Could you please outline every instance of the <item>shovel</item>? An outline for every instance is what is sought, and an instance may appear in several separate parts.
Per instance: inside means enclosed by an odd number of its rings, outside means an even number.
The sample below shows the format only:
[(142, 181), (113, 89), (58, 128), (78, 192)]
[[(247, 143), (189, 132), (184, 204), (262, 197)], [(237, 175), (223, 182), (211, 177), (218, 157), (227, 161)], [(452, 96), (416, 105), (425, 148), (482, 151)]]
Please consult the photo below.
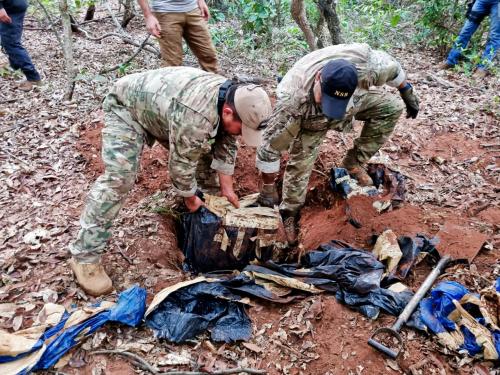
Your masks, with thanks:
[[(403, 347), (403, 341), (399, 333), (400, 329), (407, 321), (434, 282), (448, 264), (452, 257), (446, 255), (440, 259), (440, 260), (408, 303), (394, 324), (390, 327), (383, 327), (376, 330), (368, 341), (369, 345), (395, 360), (400, 353)], [(386, 334), (390, 337), (395, 338), (398, 342), (396, 351), (386, 346), (381, 342), (376, 340), (376, 336), (383, 333)]]

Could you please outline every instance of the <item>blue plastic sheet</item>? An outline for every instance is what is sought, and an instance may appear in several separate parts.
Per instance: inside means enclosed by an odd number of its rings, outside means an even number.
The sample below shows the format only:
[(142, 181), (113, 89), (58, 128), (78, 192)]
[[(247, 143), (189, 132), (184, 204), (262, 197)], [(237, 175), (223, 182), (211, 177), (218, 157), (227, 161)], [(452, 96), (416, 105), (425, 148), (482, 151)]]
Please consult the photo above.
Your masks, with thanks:
[[(12, 362), (20, 359), (23, 357), (40, 349), (45, 343), (47, 346), (41, 357), (32, 369), (26, 369), (23, 373), (33, 370), (43, 370), (51, 367), (74, 346), (80, 342), (83, 338), (93, 334), (97, 330), (105, 324), (111, 322), (120, 323), (135, 327), (141, 323), (146, 309), (146, 291), (138, 286), (134, 286), (120, 294), (119, 298), (116, 304), (109, 309), (100, 312), (88, 319), (80, 323), (64, 329), (67, 320), (71, 317), (71, 313), (65, 312), (58, 324), (46, 330), (36, 344), (28, 351), (15, 357), (0, 357), (0, 363)], [(47, 344), (48, 339), (53, 340)]]
[(54, 340), (49, 344), (43, 355), (35, 367), (35, 370), (47, 369), (54, 365), (61, 357), (81, 340), (80, 334), (85, 330), (85, 336), (91, 335), (106, 323), (111, 322), (115, 322), (125, 324), (134, 327), (140, 324), (144, 315), (146, 306), (146, 291), (138, 286), (134, 286), (120, 294), (119, 298), (115, 306), (111, 310), (106, 310), (79, 324), (71, 327), (64, 331)]
[[(423, 299), (420, 303), (420, 317), (428, 330), (442, 339), (446, 336), (447, 340), (443, 340), (444, 344), (450, 346), (454, 349), (466, 351), (471, 356), (483, 356), (487, 359), (498, 359), (500, 352), (500, 332), (490, 323), (493, 319), (483, 314), (488, 314), (479, 295), (471, 293), (467, 288), (457, 282), (451, 281), (443, 281), (431, 290), (429, 298)], [(496, 292), (500, 293), (500, 277), (496, 282), (494, 287)], [(484, 329), (477, 329), (477, 324), (483, 325)], [(458, 335), (449, 335), (454, 332), (459, 333)], [(460, 326), (455, 322), (460, 320)], [(460, 305), (460, 311), (456, 305)]]

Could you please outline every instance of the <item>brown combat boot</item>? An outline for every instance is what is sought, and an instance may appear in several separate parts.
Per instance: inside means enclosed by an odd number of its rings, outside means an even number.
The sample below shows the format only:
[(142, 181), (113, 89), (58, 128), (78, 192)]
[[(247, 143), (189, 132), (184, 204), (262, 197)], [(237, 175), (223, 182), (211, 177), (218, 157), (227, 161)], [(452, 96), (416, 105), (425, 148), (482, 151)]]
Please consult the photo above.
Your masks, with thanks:
[(356, 156), (356, 150), (352, 149), (347, 152), (347, 154), (343, 161), (341, 166), (347, 170), (350, 176), (357, 180), (360, 186), (373, 186), (373, 181), (366, 171), (361, 165), (358, 160)]
[(78, 262), (75, 258), (70, 258), (69, 264), (74, 273), (78, 283), (83, 290), (90, 295), (96, 297), (109, 293), (113, 290), (112, 281), (106, 273), (103, 266), (99, 263), (90, 263), (90, 264)]
[(9, 60), (7, 56), (8, 55), (6, 55), (0, 51), (0, 69), (7, 69), (10, 65)]
[(20, 82), (17, 87), (22, 91), (28, 92), (32, 90), (35, 86), (41, 86), (41, 80), (37, 81), (31, 81), (25, 80), (21, 82)]
[(453, 68), (454, 65), (450, 64), (446, 61), (442, 62), (438, 65), (438, 70), (448, 70), (452, 68)]
[(293, 247), (297, 246), (298, 242), (299, 229), (298, 226), (299, 216), (297, 212), (293, 212), (285, 210), (280, 210), (286, 237), (289, 247)]
[(478, 68), (473, 74), (473, 78), (477, 79), (481, 79), (485, 78), (488, 74), (488, 71), (484, 69), (480, 68)]
[(349, 168), (345, 167), (347, 170), (350, 176), (357, 180), (359, 186), (373, 186), (374, 184), (372, 179), (366, 171), (362, 166), (358, 165), (359, 166), (351, 167)]

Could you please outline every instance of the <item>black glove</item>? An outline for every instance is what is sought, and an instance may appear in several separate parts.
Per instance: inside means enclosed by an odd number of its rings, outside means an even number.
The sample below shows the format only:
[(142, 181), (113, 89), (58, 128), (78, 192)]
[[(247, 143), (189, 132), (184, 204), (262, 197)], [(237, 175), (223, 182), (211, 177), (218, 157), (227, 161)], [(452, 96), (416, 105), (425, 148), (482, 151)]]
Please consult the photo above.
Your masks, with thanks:
[(406, 106), (407, 110), (407, 118), (411, 118), (415, 119), (419, 111), (419, 100), (417, 96), (414, 92), (412, 84), (407, 83), (404, 87), (399, 89), (402, 98)]
[(274, 206), (279, 204), (279, 196), (277, 191), (276, 186), (273, 182), (272, 184), (263, 184), (257, 201), (261, 206), (270, 207), (274, 207)]

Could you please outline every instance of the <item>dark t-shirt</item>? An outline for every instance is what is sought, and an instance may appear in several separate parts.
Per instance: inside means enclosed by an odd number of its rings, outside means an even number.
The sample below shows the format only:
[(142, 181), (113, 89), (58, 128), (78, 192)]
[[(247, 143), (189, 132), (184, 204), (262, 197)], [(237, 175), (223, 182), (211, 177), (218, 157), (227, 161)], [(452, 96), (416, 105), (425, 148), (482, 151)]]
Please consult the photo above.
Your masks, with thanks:
[(28, 4), (27, 0), (0, 0), (0, 9), (4, 8), (7, 13), (7, 14), (20, 13), (24, 12), (28, 9)]

